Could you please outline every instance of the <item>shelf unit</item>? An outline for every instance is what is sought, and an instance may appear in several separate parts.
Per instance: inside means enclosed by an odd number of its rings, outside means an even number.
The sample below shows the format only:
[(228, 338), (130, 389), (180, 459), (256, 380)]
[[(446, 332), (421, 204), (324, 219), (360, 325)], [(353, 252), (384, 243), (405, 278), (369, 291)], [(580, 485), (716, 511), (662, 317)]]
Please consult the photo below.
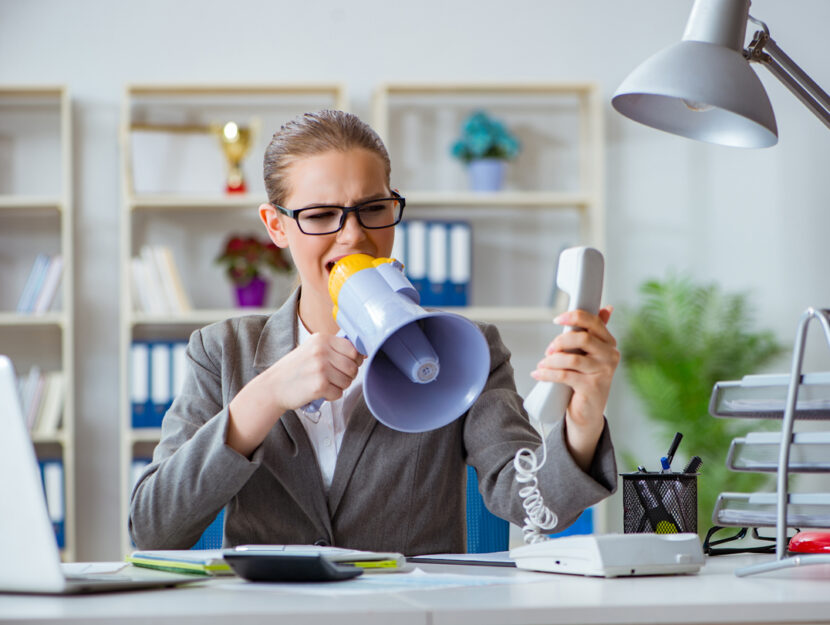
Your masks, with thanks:
[[(468, 221), (472, 226), (472, 274), (470, 307), (451, 309), (469, 318), (497, 323), (512, 353), (519, 393), (529, 392), (532, 381), (527, 375), (557, 331), (550, 321), (563, 309), (566, 300), (555, 294), (555, 268), (562, 248), (587, 244), (605, 251), (604, 174), (604, 136), (601, 95), (597, 84), (589, 82), (513, 82), (425, 83), (385, 83), (375, 90), (372, 106), (372, 125), (382, 137), (391, 155), (393, 184), (408, 200), (404, 220)], [(522, 147), (517, 158), (508, 164), (507, 182), (500, 192), (469, 191), (463, 165), (451, 155), (451, 147), (468, 115), (483, 109), (517, 135)], [(594, 516), (599, 532), (607, 527), (601, 503)]]
[[(791, 527), (820, 529), (830, 527), (830, 492), (794, 493), (790, 491), (789, 478), (790, 473), (830, 473), (830, 462), (827, 451), (830, 446), (830, 431), (793, 433), (796, 420), (830, 420), (830, 373), (802, 375), (803, 360), (810, 321), (816, 320), (821, 324), (826, 343), (830, 348), (830, 310), (809, 308), (802, 315), (798, 327), (789, 376), (747, 376), (742, 382), (716, 383), (710, 404), (710, 413), (717, 417), (781, 419), (782, 423), (780, 434), (769, 432), (751, 433), (746, 437), (733, 440), (727, 458), (727, 465), (731, 470), (776, 473), (776, 493), (723, 493), (718, 497), (713, 514), (713, 523), (724, 526), (776, 527), (776, 560), (736, 569), (736, 576), (742, 576), (813, 564), (830, 564), (830, 553), (788, 555), (787, 529)], [(777, 452), (777, 460), (764, 457), (763, 449), (771, 449)], [(786, 389), (786, 399), (781, 393)]]
[[(122, 552), (132, 549), (127, 530), (132, 459), (150, 456), (160, 437), (160, 428), (132, 428), (129, 380), (129, 352), (133, 340), (186, 340), (192, 331), (210, 323), (236, 315), (270, 312), (274, 309), (233, 309), (230, 284), (214, 260), (229, 233), (243, 231), (265, 236), (256, 209), (266, 198), (261, 170), (262, 156), (273, 132), (285, 122), (303, 112), (325, 108), (348, 109), (346, 90), (340, 83), (256, 85), (127, 85), (123, 100), (120, 139), (122, 183), (120, 329), (120, 489), (119, 512)], [(144, 243), (169, 245), (172, 251), (194, 308), (180, 315), (155, 315), (136, 311), (131, 293), (130, 260)], [(232, 121), (258, 129), (242, 166), (248, 189), (244, 194), (226, 194), (224, 160), (218, 140), (203, 131), (207, 125)], [(284, 279), (281, 293), (272, 294), (273, 305), (288, 292), (292, 278)]]
[[(392, 83), (380, 85), (373, 98), (373, 125), (387, 144), (393, 165), (393, 186), (399, 184), (408, 201), (405, 219), (466, 219), (476, 224), (490, 222), (497, 230), (513, 230), (518, 237), (523, 236), (522, 225), (536, 231), (535, 242), (539, 260), (522, 262), (515, 257), (508, 260), (527, 276), (522, 281), (550, 292), (558, 253), (564, 245), (589, 244), (604, 250), (603, 164), (604, 160), (601, 103), (598, 87), (592, 83), (545, 83)], [(450, 147), (466, 116), (476, 109), (486, 109), (519, 135), (523, 150), (509, 168), (516, 179), (501, 192), (467, 192), (462, 165), (450, 155)], [(476, 319), (483, 310), (487, 318), (505, 321), (550, 320), (556, 312), (548, 300), (517, 295), (520, 305), (499, 301), (498, 293), (486, 292), (485, 281), (494, 283), (496, 292), (504, 283), (490, 280), (494, 268), (488, 265), (486, 252), (477, 253), (474, 228), (473, 307), (461, 312)], [(563, 225), (570, 230), (556, 245), (550, 245), (551, 234)], [(527, 240), (520, 239), (513, 250), (524, 252)], [(553, 215), (574, 217), (567, 225)], [(476, 271), (483, 278), (476, 282)]]
[[(74, 275), (72, 180), (72, 115), (70, 94), (65, 86), (0, 86), (0, 273), (3, 277), (0, 293), (0, 345), (15, 365), (18, 375), (23, 375), (33, 365), (45, 371), (62, 371), (64, 379), (62, 426), (55, 435), (32, 434), (36, 452), (39, 460), (59, 460), (63, 467), (63, 522), (64, 546), (60, 554), (65, 561), (74, 561), (77, 553), (76, 534), (75, 420), (74, 409), (73, 279)], [(20, 314), (14, 310), (35, 259), (38, 253), (61, 254), (64, 265), (55, 310), (40, 314)]]

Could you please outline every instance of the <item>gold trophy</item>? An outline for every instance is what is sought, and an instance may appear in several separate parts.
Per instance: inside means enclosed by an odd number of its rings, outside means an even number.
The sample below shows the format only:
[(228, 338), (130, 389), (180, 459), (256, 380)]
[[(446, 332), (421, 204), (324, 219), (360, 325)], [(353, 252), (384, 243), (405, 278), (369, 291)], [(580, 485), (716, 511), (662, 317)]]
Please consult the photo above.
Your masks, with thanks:
[(228, 169), (226, 184), (226, 193), (245, 193), (247, 189), (241, 166), (242, 161), (249, 150), (251, 145), (253, 132), (251, 127), (241, 127), (231, 120), (223, 125), (216, 123), (210, 125), (211, 131), (218, 136), (227, 161)]

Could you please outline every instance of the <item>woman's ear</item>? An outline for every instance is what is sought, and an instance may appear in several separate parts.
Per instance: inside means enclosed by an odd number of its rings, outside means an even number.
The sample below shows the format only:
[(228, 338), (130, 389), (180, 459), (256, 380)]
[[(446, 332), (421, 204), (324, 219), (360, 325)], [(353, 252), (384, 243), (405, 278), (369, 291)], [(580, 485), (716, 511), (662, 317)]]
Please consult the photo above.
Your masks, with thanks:
[(259, 208), (259, 216), (266, 228), (270, 239), (280, 248), (284, 248), (288, 247), (288, 241), (280, 214), (271, 204), (261, 204)]

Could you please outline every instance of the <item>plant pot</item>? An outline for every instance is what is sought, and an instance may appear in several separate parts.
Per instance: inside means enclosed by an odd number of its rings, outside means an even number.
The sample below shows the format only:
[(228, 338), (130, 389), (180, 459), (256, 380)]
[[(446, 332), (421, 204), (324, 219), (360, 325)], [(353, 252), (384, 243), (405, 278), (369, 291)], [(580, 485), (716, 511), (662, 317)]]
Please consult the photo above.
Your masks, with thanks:
[(507, 164), (505, 160), (493, 158), (487, 158), (470, 161), (468, 167), (469, 185), (471, 190), (476, 191), (498, 191), (502, 189), (504, 181)]
[(252, 279), (250, 282), (242, 286), (237, 285), (235, 288), (237, 307), (263, 307), (266, 299), (269, 283), (261, 278), (257, 277)]

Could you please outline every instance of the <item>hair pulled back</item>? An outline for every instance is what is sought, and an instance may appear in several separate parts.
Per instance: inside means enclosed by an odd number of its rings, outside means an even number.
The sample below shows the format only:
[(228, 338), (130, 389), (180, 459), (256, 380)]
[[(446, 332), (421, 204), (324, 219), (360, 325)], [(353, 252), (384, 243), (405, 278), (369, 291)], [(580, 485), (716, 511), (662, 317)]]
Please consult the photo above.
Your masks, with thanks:
[(284, 124), (273, 136), (265, 152), (264, 161), (264, 180), (269, 203), (274, 204), (282, 204), (290, 192), (287, 175), (290, 165), (303, 158), (334, 150), (343, 152), (356, 148), (362, 148), (378, 155), (384, 164), (386, 180), (388, 186), (391, 170), (389, 155), (381, 139), (373, 129), (355, 115), (337, 110), (323, 110), (313, 113), (305, 113)]

